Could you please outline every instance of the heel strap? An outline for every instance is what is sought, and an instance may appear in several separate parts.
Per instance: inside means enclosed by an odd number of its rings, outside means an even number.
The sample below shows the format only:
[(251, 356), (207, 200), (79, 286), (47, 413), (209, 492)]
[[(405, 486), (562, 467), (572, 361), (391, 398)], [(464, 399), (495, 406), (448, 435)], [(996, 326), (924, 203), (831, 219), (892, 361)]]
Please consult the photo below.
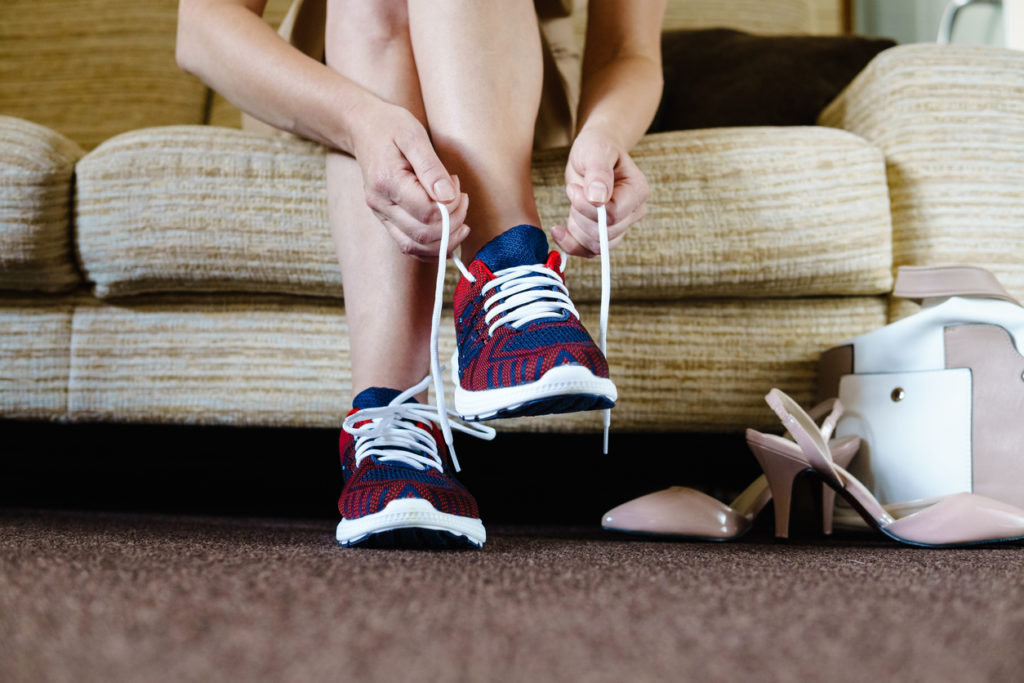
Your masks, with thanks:
[(823, 438), (826, 443), (830, 440), (837, 424), (844, 411), (844, 407), (838, 398), (830, 398), (816, 405), (807, 411), (809, 417), (817, 424), (825, 417), (824, 421), (820, 422), (821, 426), (819, 430)]
[[(838, 482), (842, 481), (835, 468), (826, 438), (822, 435), (826, 425), (819, 429), (812, 418), (790, 397), (777, 388), (773, 388), (765, 397), (765, 401), (772, 409), (800, 447), (808, 465), (812, 467), (824, 476), (829, 477)], [(826, 423), (832, 422), (832, 426), (828, 428), (830, 434), (843, 409), (842, 404), (836, 399)]]
[(980, 267), (957, 265), (940, 267), (924, 266), (903, 266), (899, 267), (893, 292), (893, 296), (919, 301), (930, 299), (946, 299), (953, 296), (1004, 300), (1019, 305), (1021, 304), (1007, 292), (992, 273)]

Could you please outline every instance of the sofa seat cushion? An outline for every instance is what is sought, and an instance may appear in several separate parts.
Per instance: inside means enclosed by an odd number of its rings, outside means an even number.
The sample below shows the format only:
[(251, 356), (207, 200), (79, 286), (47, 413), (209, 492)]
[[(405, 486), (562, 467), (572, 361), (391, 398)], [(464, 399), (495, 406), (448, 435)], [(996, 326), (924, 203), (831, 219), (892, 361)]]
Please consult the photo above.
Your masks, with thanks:
[[(891, 288), (890, 216), (883, 160), (878, 150), (854, 135), (822, 127), (740, 128), (665, 133), (644, 137), (632, 155), (652, 185), (647, 215), (612, 255), (614, 299), (661, 300), (708, 296), (741, 297), (879, 294)], [(232, 291), (340, 297), (341, 283), (327, 222), (323, 149), (308, 142), (267, 138), (229, 129), (178, 126), (132, 132), (106, 142), (78, 163), (78, 239), (84, 268), (99, 298), (187, 291)], [(564, 222), (568, 207), (563, 185), (566, 149), (539, 152), (534, 160), (534, 185), (544, 225)], [(599, 260), (573, 259), (569, 266), (569, 281), (576, 301), (599, 300)], [(450, 287), (458, 272), (452, 267)]]
[(0, 116), (0, 290), (56, 292), (72, 289), (82, 281), (75, 262), (71, 238), (71, 215), (72, 179), (76, 162), (84, 153), (74, 142), (47, 128), (15, 117)]
[[(100, 301), (77, 307), (73, 320), (74, 343), (70, 384), (70, 420), (83, 421), (312, 426), (338, 428), (349, 407), (351, 378), (346, 317), (342, 305), (321, 300), (259, 296), (227, 296), (214, 300), (208, 297), (135, 299), (118, 305)], [(734, 430), (773, 423), (762, 397), (774, 385), (807, 402), (813, 396), (818, 354), (830, 345), (885, 324), (885, 301), (882, 297), (848, 297), (762, 300), (740, 299), (638, 304), (613, 308), (609, 344), (611, 375), (618, 385), (620, 400), (612, 415), (614, 431)], [(500, 430), (600, 432), (602, 424), (599, 412), (495, 422)], [(455, 345), (450, 313), (441, 334), (441, 357), (448, 357)], [(595, 327), (598, 307), (584, 304), (581, 311), (585, 324)]]
[(71, 349), (71, 324), (76, 296), (56, 297), (6, 295), (0, 299), (0, 417), (40, 420), (60, 420), (66, 419)]
[(1024, 74), (1024, 52), (979, 46), (941, 46), (921, 44), (896, 47), (881, 53), (821, 115), (820, 123), (851, 131), (877, 145), (885, 154), (892, 207), (894, 265), (938, 265), (962, 263), (988, 268), (1016, 298), (1024, 297)]

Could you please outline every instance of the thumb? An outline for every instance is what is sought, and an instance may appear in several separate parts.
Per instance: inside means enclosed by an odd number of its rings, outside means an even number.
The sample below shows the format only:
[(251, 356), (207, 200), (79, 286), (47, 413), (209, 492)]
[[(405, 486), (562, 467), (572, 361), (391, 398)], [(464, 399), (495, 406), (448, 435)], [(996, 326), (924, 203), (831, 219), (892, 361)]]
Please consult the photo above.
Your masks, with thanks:
[(429, 142), (425, 139), (413, 142), (403, 149), (403, 153), (410, 164), (417, 179), (432, 199), (444, 203), (452, 202), (457, 196), (455, 185)]
[(586, 167), (583, 184), (584, 195), (589, 203), (596, 206), (606, 204), (611, 198), (614, 179), (612, 168), (593, 164)]

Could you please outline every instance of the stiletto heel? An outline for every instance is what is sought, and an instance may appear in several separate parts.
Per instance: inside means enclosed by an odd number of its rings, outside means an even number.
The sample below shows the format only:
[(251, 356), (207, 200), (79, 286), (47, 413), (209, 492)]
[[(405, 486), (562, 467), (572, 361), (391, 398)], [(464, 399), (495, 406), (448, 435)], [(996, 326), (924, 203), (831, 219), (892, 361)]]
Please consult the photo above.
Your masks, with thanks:
[[(748, 430), (748, 442), (762, 466), (776, 502), (776, 534), (783, 537), (788, 530), (789, 504), (793, 480), (800, 472), (808, 470), (849, 501), (867, 523), (900, 543), (926, 547), (953, 547), (1024, 539), (1024, 511), (1002, 502), (969, 493), (959, 493), (884, 509), (868, 490), (842, 467), (835, 463), (828, 443), (809, 415), (793, 400), (778, 389), (772, 389), (766, 397), (766, 401), (793, 436), (797, 443)], [(913, 510), (911, 514), (895, 517), (908, 509)]]
[(833, 531), (833, 522), (836, 492), (830, 486), (822, 485), (822, 530), (825, 535), (831, 535)]
[[(760, 476), (728, 505), (700, 491), (691, 488), (676, 486), (635, 498), (612, 509), (602, 517), (602, 528), (611, 531), (709, 541), (736, 540), (751, 528), (756, 517), (772, 498), (772, 491), (765, 476)], [(822, 420), (820, 432), (827, 442), (841, 413), (841, 408), (835, 398), (813, 407), (809, 412), (814, 421)], [(833, 440), (829, 446), (837, 461), (845, 465), (853, 459), (860, 447), (860, 437), (848, 436)], [(832, 507), (830, 503), (823, 511), (823, 523), (831, 527)], [(776, 519), (788, 518), (789, 500), (788, 494), (784, 505), (785, 513), (776, 512)], [(775, 439), (797, 445), (779, 436), (760, 435), (766, 440)]]
[[(818, 430), (823, 440), (828, 442), (844, 409), (838, 399), (832, 398), (816, 406), (809, 411), (809, 416), (815, 423), (825, 416)], [(821, 500), (821, 518), (822, 530), (825, 535), (830, 535), (833, 530), (833, 521), (835, 502), (835, 492), (829, 485), (822, 485)], [(749, 447), (764, 470), (766, 456), (759, 454), (759, 450), (770, 449), (772, 444), (779, 444), (778, 438), (749, 428), (746, 433)], [(775, 501), (776, 523), (776, 537), (788, 538), (788, 522), (790, 510), (790, 503), (788, 497), (780, 508), (778, 498), (773, 487), (772, 496)], [(836, 461), (846, 467), (858, 450), (838, 452), (834, 444), (829, 446)], [(775, 457), (783, 456), (795, 445), (793, 441), (782, 440), (784, 452)], [(805, 464), (793, 474), (793, 478), (809, 468)], [(786, 483), (779, 482), (780, 489), (783, 485), (789, 488), (790, 498), (793, 481)], [(780, 518), (784, 518), (786, 523), (780, 524)], [(835, 443), (844, 443), (841, 438)], [(786, 432), (792, 436), (788, 428)]]
[(771, 492), (775, 515), (775, 537), (780, 538), (788, 538), (792, 491), (796, 476), (809, 469), (805, 462), (788, 457), (786, 444), (797, 445), (780, 437), (747, 429), (747, 442), (763, 470)]

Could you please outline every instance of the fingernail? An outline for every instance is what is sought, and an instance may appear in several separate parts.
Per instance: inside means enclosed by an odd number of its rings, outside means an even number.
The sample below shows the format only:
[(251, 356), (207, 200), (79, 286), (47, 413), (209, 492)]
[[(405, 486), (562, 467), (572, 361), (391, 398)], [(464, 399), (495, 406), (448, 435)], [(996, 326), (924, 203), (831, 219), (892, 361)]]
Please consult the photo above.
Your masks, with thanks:
[(594, 204), (604, 204), (607, 200), (607, 189), (605, 185), (597, 180), (588, 185), (587, 190), (587, 200)]
[(433, 189), (436, 198), (440, 201), (445, 202), (452, 201), (455, 197), (455, 188), (451, 181), (447, 179), (441, 179), (434, 184)]

